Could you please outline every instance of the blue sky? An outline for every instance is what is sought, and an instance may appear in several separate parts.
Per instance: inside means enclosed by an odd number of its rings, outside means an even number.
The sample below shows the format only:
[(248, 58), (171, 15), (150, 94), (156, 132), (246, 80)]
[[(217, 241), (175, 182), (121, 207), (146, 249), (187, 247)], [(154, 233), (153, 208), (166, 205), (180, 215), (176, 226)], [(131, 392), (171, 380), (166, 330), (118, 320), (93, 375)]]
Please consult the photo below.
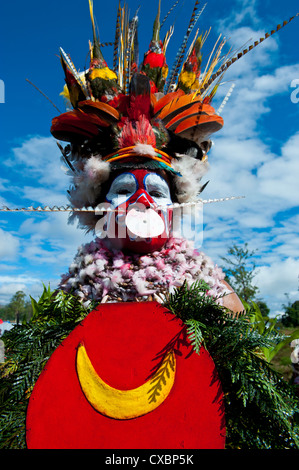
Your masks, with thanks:
[[(279, 313), (287, 292), (292, 300), (298, 299), (299, 251), (298, 223), (299, 130), (299, 70), (298, 33), (299, 17), (234, 65), (227, 73), (213, 104), (217, 110), (231, 85), (236, 84), (233, 93), (223, 109), (224, 127), (214, 138), (214, 145), (209, 156), (211, 170), (207, 177), (210, 181), (203, 196), (207, 198), (241, 196), (246, 198), (233, 201), (205, 205), (203, 214), (205, 227), (202, 248), (218, 265), (232, 243), (241, 244), (247, 242), (250, 249), (257, 250), (256, 259), (259, 269), (255, 280), (260, 289), (260, 295), (271, 308), (271, 314)], [(67, 204), (66, 191), (70, 182), (63, 171), (58, 148), (50, 133), (51, 120), (58, 113), (52, 104), (25, 80), (30, 80), (48, 96), (62, 112), (66, 109), (63, 100), (59, 95), (65, 82), (58, 56), (60, 45), (71, 56), (76, 68), (82, 70), (87, 66), (88, 41), (92, 38), (87, 0), (69, 0), (46, 2), (16, 0), (2, 5), (0, 75), (5, 87), (5, 102), (0, 104), (1, 127), (0, 162), (0, 206), (18, 207)], [(80, 244), (91, 239), (73, 225), (67, 225), (67, 214), (5, 213), (0, 214), (0, 304), (6, 303), (19, 288), (36, 297), (40, 294), (43, 282), (56, 288), (61, 274), (66, 271)], [(298, 0), (275, 1), (271, 0), (235, 0), (228, 2), (209, 0), (198, 24), (201, 32), (213, 27), (204, 48), (207, 57), (220, 32), (227, 38), (227, 48), (236, 49), (259, 38), (298, 12)], [(185, 0), (180, 3), (167, 22), (165, 29), (174, 22), (175, 32), (168, 47), (167, 62), (171, 66), (186, 29), (194, 4), (193, 0)], [(140, 4), (139, 38), (141, 57), (148, 47), (158, 2), (138, 1), (132, 0), (129, 5), (132, 16)], [(102, 42), (113, 41), (115, 19), (118, 0), (107, 2), (94, 0), (94, 10)], [(162, 18), (175, 0), (162, 0)], [(107, 47), (103, 50), (107, 61), (111, 63), (111, 50)]]

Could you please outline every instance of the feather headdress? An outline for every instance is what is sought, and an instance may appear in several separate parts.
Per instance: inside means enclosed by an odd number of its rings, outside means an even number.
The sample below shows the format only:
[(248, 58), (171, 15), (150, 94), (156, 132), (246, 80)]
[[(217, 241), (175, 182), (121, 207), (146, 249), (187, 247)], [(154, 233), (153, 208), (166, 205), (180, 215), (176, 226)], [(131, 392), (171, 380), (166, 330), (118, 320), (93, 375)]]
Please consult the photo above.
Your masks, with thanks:
[[(69, 194), (71, 204), (76, 208), (94, 207), (103, 200), (103, 191), (112, 171), (127, 168), (138, 167), (168, 171), (173, 180), (176, 202), (195, 201), (204, 186), (200, 181), (208, 169), (207, 153), (211, 146), (211, 135), (223, 128), (223, 120), (210, 104), (226, 70), (240, 58), (293, 19), (284, 23), (234, 57), (223, 54), (224, 40), (218, 39), (202, 72), (202, 49), (209, 32), (200, 35), (196, 32), (188, 51), (185, 53), (188, 41), (205, 7), (198, 9), (200, 3), (196, 0), (186, 33), (168, 78), (169, 69), (166, 60), (167, 45), (173, 33), (172, 27), (161, 41), (161, 24), (160, 20), (161, 0), (159, 0), (158, 11), (154, 21), (153, 32), (148, 51), (144, 55), (142, 63), (138, 64), (139, 51), (137, 31), (138, 15), (129, 20), (127, 6), (118, 6), (113, 56), (113, 69), (109, 69), (102, 52), (102, 45), (96, 32), (92, 0), (88, 0), (94, 41), (90, 45), (90, 63), (88, 71), (79, 73), (64, 50), (60, 48), (60, 57), (65, 76), (64, 96), (68, 99), (72, 109), (54, 118), (52, 122), (51, 132), (57, 140), (69, 143), (63, 150), (63, 158), (67, 163), (74, 182)], [(79, 218), (82, 226), (91, 230), (95, 224), (94, 216), (76, 212), (75, 216)], [(166, 16), (178, 5), (178, 0)]]

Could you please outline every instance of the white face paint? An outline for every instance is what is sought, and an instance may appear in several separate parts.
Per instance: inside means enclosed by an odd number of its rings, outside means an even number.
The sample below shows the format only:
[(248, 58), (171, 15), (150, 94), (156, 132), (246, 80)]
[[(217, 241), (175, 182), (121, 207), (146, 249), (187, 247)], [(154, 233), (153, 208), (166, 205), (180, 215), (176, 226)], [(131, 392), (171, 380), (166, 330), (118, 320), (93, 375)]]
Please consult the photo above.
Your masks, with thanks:
[(107, 201), (111, 203), (114, 207), (118, 207), (121, 204), (125, 203), (136, 191), (138, 186), (137, 181), (135, 177), (132, 173), (122, 173), (114, 179), (106, 196)]
[(170, 192), (168, 185), (164, 179), (159, 175), (155, 173), (147, 173), (144, 178), (143, 183), (143, 187), (140, 187), (136, 178), (132, 173), (122, 173), (114, 179), (106, 196), (107, 201), (111, 203), (115, 208), (128, 201), (135, 193), (139, 189), (145, 190), (156, 204), (163, 206), (172, 204)]
[(169, 187), (165, 180), (159, 175), (155, 173), (148, 173), (144, 179), (144, 185), (146, 191), (158, 205), (163, 206), (172, 204), (172, 202)]

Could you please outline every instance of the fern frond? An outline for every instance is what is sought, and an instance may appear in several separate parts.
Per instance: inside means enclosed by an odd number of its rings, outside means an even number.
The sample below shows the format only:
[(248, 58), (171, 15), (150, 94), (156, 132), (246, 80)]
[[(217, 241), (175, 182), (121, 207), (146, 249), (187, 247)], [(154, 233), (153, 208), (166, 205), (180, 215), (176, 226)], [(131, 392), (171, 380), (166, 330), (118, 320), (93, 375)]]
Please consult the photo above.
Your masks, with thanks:
[(199, 354), (203, 343), (204, 343), (204, 336), (202, 330), (205, 326), (200, 322), (196, 320), (192, 319), (186, 321), (187, 329), (187, 333), (189, 340), (191, 343), (196, 353)]

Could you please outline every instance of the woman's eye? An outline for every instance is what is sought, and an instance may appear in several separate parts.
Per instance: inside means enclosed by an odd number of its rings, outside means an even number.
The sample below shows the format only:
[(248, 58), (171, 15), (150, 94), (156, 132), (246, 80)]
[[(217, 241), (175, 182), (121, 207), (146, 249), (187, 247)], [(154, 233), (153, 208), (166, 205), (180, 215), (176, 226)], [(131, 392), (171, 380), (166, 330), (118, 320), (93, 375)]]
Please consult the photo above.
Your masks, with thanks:
[(126, 195), (131, 193), (132, 192), (128, 189), (124, 188), (120, 188), (117, 192), (117, 195)]
[(164, 197), (164, 196), (161, 192), (157, 191), (150, 191), (150, 196), (155, 197)]

